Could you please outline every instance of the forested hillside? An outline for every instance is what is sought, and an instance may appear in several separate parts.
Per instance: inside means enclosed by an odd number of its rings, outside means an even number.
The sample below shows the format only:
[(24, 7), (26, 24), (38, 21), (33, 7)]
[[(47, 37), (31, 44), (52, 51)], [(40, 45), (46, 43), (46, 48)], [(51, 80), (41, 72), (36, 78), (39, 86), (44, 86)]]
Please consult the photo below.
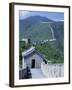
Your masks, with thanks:
[[(63, 55), (64, 47), (64, 22), (60, 22), (60, 21), (57, 22), (49, 19), (45, 17), (37, 16), (31, 16), (23, 20), (18, 21), (20, 22), (19, 25), (19, 34), (20, 42), (23, 38), (27, 38), (28, 40), (28, 37), (31, 41), (31, 45), (30, 46), (32, 45), (36, 47), (37, 50), (41, 53), (45, 55), (45, 57), (53, 63), (63, 63), (64, 61), (64, 53)], [(25, 47), (22, 49), (27, 48), (27, 46)], [(54, 40), (52, 42), (52, 39), (56, 39)], [(21, 44), (20, 47), (21, 49)], [(29, 44), (28, 47), (29, 49)]]

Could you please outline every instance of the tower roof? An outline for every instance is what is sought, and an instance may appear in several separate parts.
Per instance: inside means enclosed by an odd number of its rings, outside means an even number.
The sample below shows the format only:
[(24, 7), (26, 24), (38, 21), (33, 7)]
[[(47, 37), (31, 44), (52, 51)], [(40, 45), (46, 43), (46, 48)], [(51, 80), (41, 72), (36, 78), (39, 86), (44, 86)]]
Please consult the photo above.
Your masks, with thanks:
[(47, 60), (44, 55), (39, 52), (35, 49), (36, 48), (32, 46), (32, 47), (27, 50), (23, 52), (22, 51), (22, 55), (25, 59), (30, 57), (36, 53), (38, 55), (42, 58), (45, 63), (47, 63)]

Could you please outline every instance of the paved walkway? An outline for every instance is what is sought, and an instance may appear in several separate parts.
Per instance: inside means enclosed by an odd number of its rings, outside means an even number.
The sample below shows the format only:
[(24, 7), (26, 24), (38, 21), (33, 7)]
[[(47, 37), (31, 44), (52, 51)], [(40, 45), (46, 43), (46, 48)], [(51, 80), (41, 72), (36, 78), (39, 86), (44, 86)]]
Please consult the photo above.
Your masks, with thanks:
[(41, 71), (41, 69), (31, 69), (32, 77), (33, 78), (45, 78), (45, 77)]

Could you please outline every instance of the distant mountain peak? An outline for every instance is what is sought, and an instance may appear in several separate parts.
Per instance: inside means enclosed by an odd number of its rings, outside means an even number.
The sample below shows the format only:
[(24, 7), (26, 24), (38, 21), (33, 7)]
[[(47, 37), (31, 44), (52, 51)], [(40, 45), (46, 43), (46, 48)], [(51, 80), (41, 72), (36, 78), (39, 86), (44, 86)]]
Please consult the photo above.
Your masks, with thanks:
[(55, 22), (53, 20), (49, 19), (46, 17), (38, 15), (34, 16), (30, 16), (24, 19), (19, 20), (22, 21), (20, 20), (27, 22), (25, 21), (30, 21), (39, 22), (43, 21), (41, 22)]

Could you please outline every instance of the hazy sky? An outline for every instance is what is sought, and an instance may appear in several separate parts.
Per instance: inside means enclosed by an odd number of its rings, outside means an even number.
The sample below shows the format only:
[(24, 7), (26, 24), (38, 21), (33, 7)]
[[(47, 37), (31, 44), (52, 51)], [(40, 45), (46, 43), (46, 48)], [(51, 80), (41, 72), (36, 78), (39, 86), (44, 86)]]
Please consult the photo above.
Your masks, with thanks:
[(19, 11), (19, 19), (24, 19), (30, 16), (36, 16), (37, 15), (49, 18), (50, 19), (57, 21), (64, 21), (64, 13), (62, 12), (63, 13), (59, 12), (45, 12), (33, 11), (26, 11), (22, 10), (24, 11)]

